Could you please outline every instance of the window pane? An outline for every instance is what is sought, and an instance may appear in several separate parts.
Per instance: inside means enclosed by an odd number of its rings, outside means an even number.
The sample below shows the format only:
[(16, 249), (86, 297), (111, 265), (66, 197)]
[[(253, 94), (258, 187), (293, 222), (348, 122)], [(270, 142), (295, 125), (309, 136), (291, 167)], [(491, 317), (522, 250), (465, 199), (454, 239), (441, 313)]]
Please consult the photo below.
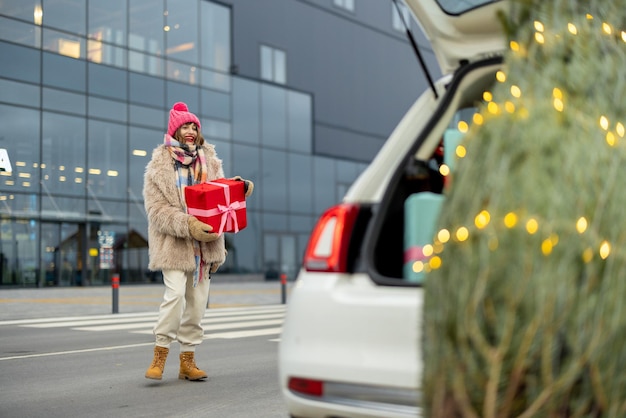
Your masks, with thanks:
[(163, 0), (129, 0), (129, 47), (136, 50), (146, 52), (155, 55), (163, 55), (164, 33), (163, 29), (164, 25), (164, 9)]
[(35, 107), (39, 107), (40, 99), (40, 90), (39, 86), (32, 85), (13, 81), (0, 79), (0, 101), (7, 102), (11, 102), (9, 103)]
[(259, 109), (259, 87), (258, 83), (253, 82), (238, 78), (233, 78), (233, 138), (238, 141), (255, 144), (259, 143), (260, 120)]
[[(244, 178), (252, 180), (256, 184), (260, 186), (259, 157), (260, 156), (259, 149), (256, 147), (241, 145), (233, 145), (233, 165), (230, 169), (225, 166), (225, 171), (231, 172), (231, 176), (238, 175)], [(259, 205), (259, 200), (254, 204)], [(260, 195), (253, 194), (253, 196), (261, 196)]]
[(337, 203), (337, 199), (335, 195), (335, 177), (334, 162), (332, 159), (316, 157), (314, 161), (314, 205), (315, 213), (320, 214), (329, 207)]
[(226, 140), (232, 139), (232, 127), (230, 123), (222, 121), (211, 119), (201, 118), (202, 122), (202, 131), (205, 137), (210, 138), (218, 138)]
[(123, 48), (117, 47), (95, 40), (88, 40), (87, 45), (87, 59), (92, 62), (100, 64), (105, 64), (126, 69), (127, 64), (127, 50)]
[(166, 62), (166, 74), (167, 78), (173, 80), (194, 85), (199, 83), (199, 72), (197, 71), (197, 67), (190, 65), (172, 61), (168, 60)]
[(121, 102), (90, 96), (88, 100), (88, 114), (90, 117), (114, 120), (119, 122), (126, 123), (128, 116), (128, 106), (125, 102)]
[[(13, 171), (12, 173), (4, 172), (0, 173), (0, 189), (10, 191), (23, 191), (34, 193), (39, 191), (39, 171), (38, 167), (39, 153), (39, 112), (33, 110), (10, 106), (0, 105), (0, 124), (3, 128), (0, 134), (0, 147), (7, 150)], [(19, 142), (14, 137), (19, 132)]]
[(130, 101), (147, 105), (161, 107), (165, 107), (164, 103), (165, 85), (164, 80), (157, 78), (138, 74), (130, 73), (129, 75), (130, 91)]
[(197, 65), (199, 62), (197, 42), (199, 38), (198, 31), (198, 0), (166, 0), (167, 9), (165, 14), (166, 20), (165, 32), (166, 38), (166, 57)]
[(0, 66), (0, 76), (28, 82), (40, 83), (40, 51), (34, 49), (17, 46), (2, 42), (0, 42), (0, 57), (11, 57), (11, 59), (5, 59)]
[(211, 117), (230, 120), (231, 116), (230, 112), (231, 108), (231, 95), (209, 90), (203, 89), (201, 91), (202, 114)]
[(275, 49), (274, 52), (274, 82), (281, 84), (285, 84), (287, 80), (286, 79), (286, 56), (285, 52), (281, 50)]
[(162, 130), (147, 129), (131, 127), (130, 132), (129, 147), (130, 151), (129, 160), (129, 186), (130, 190), (129, 195), (132, 204), (139, 204), (143, 207), (143, 198), (142, 194), (143, 188), (143, 176), (145, 168), (152, 156), (152, 150), (163, 142), (163, 134)]
[(167, 82), (166, 84), (167, 94), (166, 103), (168, 110), (175, 103), (181, 101), (186, 103), (190, 111), (195, 114), (199, 114), (200, 109), (199, 102), (199, 93), (197, 87), (174, 82)]
[(291, 91), (287, 92), (287, 99), (288, 121), (287, 119), (289, 149), (291, 150), (309, 153), (312, 151), (312, 121), (311, 98), (309, 95)]
[(73, 35), (69, 35), (65, 33), (48, 29), (44, 29), (43, 34), (43, 49), (45, 50), (54, 52), (61, 55), (77, 59), (86, 57), (86, 50), (85, 39)]
[[(2, 39), (16, 43), (37, 48), (40, 48), (41, 44), (41, 28), (33, 24), (29, 24), (6, 18), (0, 17), (0, 39)], [(1, 2), (0, 4), (0, 10), (2, 7)]]
[[(161, 110), (139, 106), (130, 105), (130, 123), (137, 125), (142, 125), (153, 128), (162, 121), (168, 122), (164, 117), (164, 112)], [(163, 134), (166, 130), (165, 124), (161, 130), (162, 132), (161, 137)]]
[(231, 60), (230, 47), (231, 43), (230, 34), (230, 8), (222, 6), (206, 1), (201, 1), (201, 22), (200, 33), (202, 52), (201, 62), (202, 66), (226, 72), (230, 70)]
[(231, 92), (231, 77), (229, 74), (221, 73), (214, 71), (200, 69), (201, 75), (201, 85), (208, 88), (221, 91), (227, 92)]
[(127, 72), (122, 70), (90, 63), (88, 64), (89, 78), (89, 93), (117, 99), (125, 100), (127, 96)]
[(288, 190), (289, 206), (290, 212), (308, 214), (312, 213), (313, 208), (312, 199), (311, 181), (312, 175), (312, 158), (309, 156), (305, 156), (294, 154), (289, 154)]
[(125, 125), (96, 121), (90, 121), (88, 136), (88, 194), (91, 199), (106, 198), (126, 198), (126, 180), (128, 171), (127, 164), (127, 137)]
[(88, 37), (103, 42), (125, 46), (127, 35), (127, 0), (89, 0), (88, 15), (88, 21), (89, 25), (88, 32)]
[(165, 61), (158, 57), (151, 55), (128, 50), (128, 66), (129, 70), (149, 74), (155, 76), (163, 76), (165, 73)]
[(86, 96), (82, 94), (78, 94), (50, 88), (43, 88), (43, 106), (45, 110), (61, 111), (84, 116), (86, 113)]
[(86, 2), (83, 0), (45, 0), (43, 14), (43, 23), (45, 26), (52, 27), (76, 34), (86, 36)]
[(0, 2), (0, 14), (24, 20), (33, 23), (41, 24), (41, 17), (42, 13), (41, 4), (41, 0), (4, 0)]
[(284, 89), (270, 85), (261, 85), (262, 101), (261, 99), (262, 121), (262, 143), (268, 146), (286, 148), (287, 144), (286, 131), (287, 131), (286, 122), (286, 94)]
[(43, 53), (43, 83), (46, 85), (84, 92), (86, 89), (86, 62), (49, 53)]
[(261, 79), (271, 81), (273, 81), (273, 67), (272, 48), (262, 45), (261, 44), (260, 51)]
[(49, 112), (43, 112), (42, 141), (42, 186), (44, 194), (57, 194), (75, 196), (84, 196), (86, 171), (85, 166), (85, 151), (86, 143), (85, 139), (86, 127), (84, 118), (56, 114)]
[(262, 208), (265, 210), (273, 210), (283, 212), (287, 212), (287, 156), (286, 152), (262, 149), (262, 165), (263, 169), (262, 173), (260, 186), (264, 192), (261, 194), (262, 200)]

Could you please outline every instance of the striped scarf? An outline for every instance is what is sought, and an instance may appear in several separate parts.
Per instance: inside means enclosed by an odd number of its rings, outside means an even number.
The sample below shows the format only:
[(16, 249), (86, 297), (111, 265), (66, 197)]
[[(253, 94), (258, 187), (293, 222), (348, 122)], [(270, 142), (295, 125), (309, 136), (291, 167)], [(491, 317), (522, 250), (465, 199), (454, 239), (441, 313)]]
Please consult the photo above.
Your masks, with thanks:
[[(206, 182), (207, 178), (207, 167), (205, 154), (202, 148), (193, 144), (182, 144), (175, 140), (172, 136), (165, 134), (164, 141), (166, 148), (174, 160), (177, 173), (177, 187), (179, 191), (183, 209), (186, 213), (187, 209), (185, 198), (185, 188), (190, 185)], [(203, 277), (204, 262), (201, 255), (200, 242), (193, 240), (194, 253), (196, 264), (193, 280), (193, 286), (196, 287), (198, 283)]]

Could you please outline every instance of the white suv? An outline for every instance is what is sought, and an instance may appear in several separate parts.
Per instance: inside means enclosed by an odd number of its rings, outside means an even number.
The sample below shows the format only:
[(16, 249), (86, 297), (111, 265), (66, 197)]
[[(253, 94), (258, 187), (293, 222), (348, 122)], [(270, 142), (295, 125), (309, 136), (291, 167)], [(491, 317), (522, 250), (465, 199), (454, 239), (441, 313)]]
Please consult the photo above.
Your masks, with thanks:
[(509, 6), (505, 0), (405, 0), (430, 41), (444, 76), (418, 98), (398, 125), (374, 160), (347, 192), (342, 203), (327, 210), (312, 232), (301, 270), (291, 293), (279, 347), (279, 370), (280, 384), (290, 415), (295, 417), (413, 417), (421, 415), (420, 401), (421, 371), (420, 326), (423, 293), (420, 283), (424, 269), (428, 268), (429, 248), (447, 174), (454, 166), (455, 154), (463, 150), (457, 145), (485, 91), (490, 89), (501, 66), (505, 40), (496, 12)]

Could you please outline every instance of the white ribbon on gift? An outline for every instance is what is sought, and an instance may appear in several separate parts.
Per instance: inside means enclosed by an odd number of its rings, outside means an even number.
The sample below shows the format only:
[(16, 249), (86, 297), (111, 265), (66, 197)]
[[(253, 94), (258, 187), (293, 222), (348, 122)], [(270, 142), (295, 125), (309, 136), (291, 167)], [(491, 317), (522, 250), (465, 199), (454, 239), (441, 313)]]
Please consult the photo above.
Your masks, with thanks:
[(218, 231), (218, 235), (222, 234), (225, 228), (232, 230), (236, 233), (239, 232), (238, 222), (235, 211), (246, 207), (246, 201), (241, 202), (237, 201), (230, 203), (230, 190), (227, 184), (216, 182), (207, 182), (207, 184), (222, 187), (224, 190), (226, 205), (217, 204), (217, 208), (209, 209), (188, 208), (188, 213), (195, 216), (210, 217), (220, 215), (221, 217), (220, 226)]

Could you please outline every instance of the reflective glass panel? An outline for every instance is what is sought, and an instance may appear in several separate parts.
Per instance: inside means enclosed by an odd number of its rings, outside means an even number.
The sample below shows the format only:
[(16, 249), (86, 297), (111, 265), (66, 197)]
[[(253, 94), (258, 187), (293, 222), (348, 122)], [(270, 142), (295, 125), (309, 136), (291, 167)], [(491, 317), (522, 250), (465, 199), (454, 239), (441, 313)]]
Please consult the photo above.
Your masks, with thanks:
[(87, 185), (89, 198), (95, 200), (102, 198), (125, 198), (127, 194), (126, 189), (128, 169), (127, 162), (128, 158), (127, 151), (127, 133), (124, 125), (91, 120), (89, 124), (88, 133), (88, 181)]
[(288, 212), (287, 203), (287, 152), (262, 149), (262, 169), (263, 167), (261, 182), (260, 186), (263, 191), (261, 195), (262, 199), (262, 208), (265, 210), (272, 210), (284, 212)]
[(118, 47), (95, 40), (88, 40), (87, 43), (88, 46), (87, 51), (87, 59), (98, 64), (105, 64), (121, 68), (126, 68), (127, 64), (127, 50), (124, 48)]
[(231, 43), (230, 32), (231, 21), (230, 12), (230, 8), (206, 1), (200, 1), (201, 18), (200, 35), (202, 52), (201, 55), (201, 63), (203, 67), (219, 70), (225, 72), (229, 71), (231, 64), (231, 56), (230, 49)]
[(0, 101), (9, 103), (29, 106), (34, 107), (39, 107), (40, 99), (40, 86), (0, 79)]
[(129, 160), (129, 196), (131, 205), (141, 205), (143, 208), (143, 176), (145, 168), (152, 156), (153, 149), (163, 142), (163, 130), (159, 130), (130, 127), (129, 147), (130, 151)]
[(128, 66), (129, 70), (156, 76), (164, 76), (165, 72), (165, 63), (164, 59), (148, 54), (140, 53), (132, 50), (128, 52)]
[(259, 144), (260, 121), (259, 106), (259, 85), (260, 84), (239, 78), (233, 78), (233, 138), (237, 141), (254, 144)]
[(167, 60), (166, 63), (166, 78), (177, 81), (194, 85), (195, 84), (199, 84), (199, 78), (200, 74), (196, 66), (181, 63), (173, 61)]
[(231, 116), (231, 95), (210, 90), (202, 89), (200, 90), (202, 107), (202, 114), (209, 117), (230, 120)]
[(40, 51), (30, 48), (26, 48), (2, 42), (0, 42), (0, 57), (11, 57), (10, 60), (4, 60), (0, 66), (0, 77), (5, 77), (17, 80), (38, 83), (40, 82)]
[(163, 79), (137, 74), (131, 73), (129, 74), (130, 96), (130, 101), (136, 103), (160, 107), (164, 107), (165, 83)]
[(313, 127), (312, 117), (311, 96), (297, 92), (291, 91), (287, 91), (287, 111), (288, 147), (290, 150), (308, 153), (312, 153), (312, 125)]
[(43, 4), (43, 25), (47, 27), (52, 27), (76, 34), (86, 36), (86, 1), (82, 0), (46, 0)]
[[(244, 178), (252, 180), (255, 184), (260, 186), (261, 178), (259, 167), (260, 155), (259, 148), (250, 146), (240, 145), (233, 145), (233, 149), (232, 168), (226, 171), (230, 172), (232, 176), (238, 175)], [(260, 196), (264, 193), (254, 193), (253, 196), (256, 201), (257, 208), (260, 203)]]
[(289, 163), (288, 180), (288, 190), (289, 208), (290, 212), (309, 214), (313, 211), (313, 192), (311, 188), (312, 168), (312, 157), (295, 154), (289, 154), (288, 165)]
[(35, 23), (41, 26), (42, 13), (41, 0), (4, 0), (0, 2), (0, 14), (24, 20), (31, 23)]
[(167, 57), (175, 60), (197, 65), (199, 64), (198, 33), (198, 0), (166, 0), (165, 26), (164, 30), (166, 39), (166, 53)]
[(88, 100), (88, 114), (90, 117), (107, 119), (123, 123), (126, 123), (128, 118), (128, 106), (126, 102), (121, 102), (90, 96)]
[(47, 110), (59, 111), (76, 114), (84, 116), (86, 113), (87, 105), (86, 107), (87, 97), (83, 94), (78, 94), (56, 89), (43, 87), (43, 108)]
[(129, 4), (129, 47), (136, 50), (146, 52), (153, 55), (158, 55), (162, 56), (164, 53), (164, 7), (163, 0), (128, 0)]
[(127, 37), (127, 0), (88, 0), (88, 37), (95, 40), (118, 45), (125, 46)]
[(39, 112), (33, 110), (11, 106), (0, 105), (0, 125), (3, 129), (0, 133), (0, 147), (7, 150), (13, 172), (0, 172), (0, 189), (11, 192), (20, 191), (36, 194), (39, 190), (39, 130), (40, 126), (39, 119)]
[(83, 92), (86, 90), (86, 62), (50, 53), (43, 53), (43, 82), (45, 85)]
[(262, 141), (263, 145), (266, 146), (281, 148), (286, 148), (287, 142), (287, 125), (286, 94), (285, 89), (266, 84), (262, 84), (261, 87)]
[(201, 85), (205, 87), (226, 92), (231, 92), (231, 76), (227, 74), (210, 70), (200, 69), (201, 75)]
[(28, 46), (38, 48), (41, 46), (41, 28), (31, 23), (25, 23), (10, 19), (0, 17), (0, 39), (1, 39)]
[(85, 160), (86, 140), (86, 123), (84, 118), (57, 114), (50, 112), (43, 112), (42, 141), (42, 192), (46, 195), (84, 196), (86, 172)]
[(321, 214), (323, 211), (337, 203), (338, 200), (336, 194), (334, 160), (326, 158), (316, 157), (314, 159), (314, 168), (313, 172), (314, 178), (313, 184), (314, 198), (314, 205), (315, 213)]
[(124, 100), (127, 98), (127, 87), (128, 73), (122, 70), (106, 66), (89, 63), (88, 66), (88, 88), (89, 93), (106, 97)]
[[(168, 110), (175, 103), (181, 101), (186, 103), (190, 111), (196, 115), (200, 113), (199, 98), (199, 92), (197, 87), (189, 85), (168, 81), (166, 84), (166, 103)], [(202, 117), (201, 122), (202, 124)]]

